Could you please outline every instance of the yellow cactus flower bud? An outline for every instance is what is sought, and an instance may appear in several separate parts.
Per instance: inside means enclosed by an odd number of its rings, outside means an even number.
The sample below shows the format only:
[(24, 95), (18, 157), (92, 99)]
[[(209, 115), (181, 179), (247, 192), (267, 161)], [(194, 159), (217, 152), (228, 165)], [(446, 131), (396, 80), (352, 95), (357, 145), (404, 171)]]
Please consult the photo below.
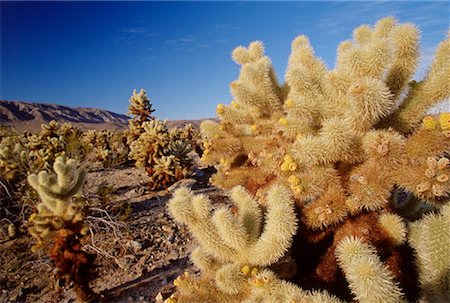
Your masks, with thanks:
[(224, 105), (222, 104), (218, 104), (216, 109), (216, 113), (220, 115), (221, 114), (223, 114), (224, 110)]
[(281, 171), (285, 172), (290, 170), (289, 167), (291, 163), (286, 161), (282, 163), (280, 167)]
[(169, 297), (169, 298), (164, 301), (164, 303), (176, 303), (176, 301), (172, 298)]
[(303, 134), (299, 133), (296, 135), (296, 139), (297, 141), (303, 139), (305, 136)]
[(210, 150), (209, 149), (205, 149), (203, 153), (205, 154), (203, 155), (206, 155), (210, 153)]
[(286, 126), (288, 122), (286, 118), (283, 117), (279, 119), (279, 123), (284, 126)]
[(251, 127), (250, 128), (253, 133), (257, 133), (258, 129), (257, 125), (251, 125)]
[(431, 116), (425, 116), (427, 117), (423, 118), (423, 128), (428, 129), (426, 130), (431, 130), (435, 129), (437, 125), (437, 121)]
[(288, 182), (293, 186), (299, 185), (300, 184), (300, 180), (297, 176), (293, 175), (292, 175), (288, 178)]
[(295, 194), (300, 194), (303, 190), (303, 188), (300, 184), (296, 186), (293, 188)]
[(286, 107), (288, 108), (292, 108), (294, 105), (294, 103), (292, 99), (287, 99), (285, 102)]
[(250, 267), (248, 265), (244, 265), (246, 266), (242, 267), (241, 271), (244, 275), (248, 275), (250, 272)]
[(240, 107), (240, 105), (234, 100), (231, 101), (231, 106), (235, 109), (239, 109)]
[(177, 278), (173, 281), (173, 285), (178, 287), (180, 284), (180, 280), (181, 280), (179, 277)]
[(290, 163), (294, 162), (293, 158), (289, 155), (285, 155), (283, 159), (284, 161)]
[(28, 221), (30, 222), (34, 222), (32, 221), (36, 218), (36, 214), (34, 213), (29, 217)]
[(252, 277), (253, 276), (256, 276), (258, 272), (258, 269), (257, 268), (253, 268), (251, 272)]
[(446, 130), (450, 129), (450, 113), (448, 112), (446, 113), (444, 113), (440, 114), (439, 119), (440, 126), (442, 130)]

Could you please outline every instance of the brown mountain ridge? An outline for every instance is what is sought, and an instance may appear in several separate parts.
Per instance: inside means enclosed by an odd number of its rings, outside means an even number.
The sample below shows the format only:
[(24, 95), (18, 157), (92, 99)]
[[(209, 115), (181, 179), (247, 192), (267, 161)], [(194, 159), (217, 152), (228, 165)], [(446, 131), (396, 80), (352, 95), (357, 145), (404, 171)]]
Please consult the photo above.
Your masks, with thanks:
[[(125, 130), (128, 126), (128, 116), (101, 109), (93, 108), (73, 107), (54, 104), (36, 103), (17, 101), (0, 100), (0, 125), (8, 125), (21, 132), (25, 131), (32, 132), (36, 132), (40, 130), (40, 125), (55, 120), (59, 122), (69, 122), (75, 126), (83, 130), (93, 130), (108, 129), (114, 131), (118, 131)], [(198, 127), (202, 120), (169, 120), (166, 125), (170, 128), (177, 127), (181, 127), (190, 122), (194, 127)]]

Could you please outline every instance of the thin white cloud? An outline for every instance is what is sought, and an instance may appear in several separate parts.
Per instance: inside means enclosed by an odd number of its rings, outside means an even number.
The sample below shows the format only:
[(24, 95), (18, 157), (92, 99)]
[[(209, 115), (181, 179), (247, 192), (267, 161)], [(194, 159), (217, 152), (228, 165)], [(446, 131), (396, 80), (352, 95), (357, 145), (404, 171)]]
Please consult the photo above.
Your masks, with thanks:
[(121, 29), (117, 32), (132, 34), (142, 34), (146, 32), (146, 30), (142, 28), (128, 28), (124, 29)]
[(187, 43), (194, 42), (198, 41), (198, 39), (194, 37), (184, 37), (186, 38), (181, 38), (177, 40), (180, 42)]

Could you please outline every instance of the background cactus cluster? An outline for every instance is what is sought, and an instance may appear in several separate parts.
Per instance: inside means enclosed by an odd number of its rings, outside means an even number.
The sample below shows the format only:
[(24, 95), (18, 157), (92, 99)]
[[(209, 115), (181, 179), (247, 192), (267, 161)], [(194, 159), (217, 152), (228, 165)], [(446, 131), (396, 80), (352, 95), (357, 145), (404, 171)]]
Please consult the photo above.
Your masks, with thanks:
[(152, 189), (158, 189), (165, 188), (177, 181), (186, 177), (191, 173), (193, 162), (190, 152), (196, 147), (200, 137), (197, 131), (189, 124), (182, 128), (168, 129), (165, 121), (158, 120), (150, 115), (153, 111), (150, 103), (145, 91), (141, 90), (138, 94), (135, 90), (130, 100), (129, 111), (135, 117), (129, 121), (129, 129), (130, 158), (135, 161), (136, 167), (145, 169), (150, 178), (148, 186)]
[[(188, 298), (205, 295), (206, 288), (218, 294), (209, 294), (203, 302), (219, 302), (231, 295), (238, 295), (231, 302), (322, 302), (325, 295), (328, 301), (392, 302), (415, 301), (421, 298), (433, 301), (446, 301), (450, 299), (448, 242), (448, 207), (450, 192), (450, 167), (449, 163), (450, 137), (450, 112), (428, 117), (426, 112), (434, 105), (450, 97), (448, 82), (450, 78), (450, 36), (438, 45), (434, 60), (424, 81), (411, 81), (417, 65), (419, 49), (419, 31), (413, 24), (399, 24), (394, 18), (383, 18), (373, 26), (363, 25), (353, 31), (353, 40), (342, 42), (338, 47), (336, 65), (331, 71), (316, 56), (306, 36), (299, 36), (293, 40), (284, 84), (280, 86), (261, 42), (253, 42), (247, 48), (240, 46), (233, 51), (232, 57), (241, 67), (240, 75), (230, 86), (234, 99), (230, 105), (218, 104), (217, 111), (220, 121), (204, 121), (201, 126), (204, 143), (203, 163), (216, 166), (217, 172), (211, 179), (213, 184), (231, 191), (233, 200), (243, 200), (232, 211), (218, 210), (210, 217), (208, 206), (203, 197), (196, 197), (184, 192), (176, 192), (169, 206), (172, 216), (189, 227), (201, 246), (192, 255), (193, 261), (203, 271), (200, 279), (184, 275), (177, 280), (178, 290), (167, 302), (193, 302)], [(246, 246), (260, 236), (267, 245), (244, 260), (229, 257), (243, 249), (246, 254), (254, 250)], [(298, 222), (296, 230), (279, 227), (277, 235), (267, 235), (272, 215), (281, 221)], [(293, 271), (287, 274), (269, 268), (282, 259), (290, 260)], [(282, 205), (291, 199), (296, 206), (297, 218), (284, 218), (294, 211), (287, 206), (272, 214), (272, 205)], [(271, 260), (259, 264), (260, 254), (270, 253), (274, 246), (282, 248)], [(315, 293), (316, 299), (301, 299), (302, 289), (326, 291), (330, 293)], [(264, 211), (257, 216), (247, 213), (256, 211), (256, 202), (249, 206), (249, 199), (256, 199)], [(260, 225), (263, 212), (268, 221), (250, 237), (248, 230)], [(249, 192), (245, 195), (236, 197), (236, 186), (242, 186)], [(295, 290), (280, 293), (282, 283), (290, 284)], [(254, 268), (265, 275), (255, 274), (248, 279), (248, 268)], [(289, 193), (275, 194), (277, 188), (291, 189)], [(253, 299), (256, 294), (255, 286), (262, 294), (259, 301)], [(280, 282), (274, 274), (295, 283)], [(279, 245), (278, 241), (285, 238), (288, 245)], [(232, 280), (240, 285), (227, 284)]]
[(83, 138), (84, 143), (88, 152), (88, 157), (91, 162), (99, 162), (104, 168), (126, 163), (127, 162), (130, 149), (127, 142), (128, 136), (126, 132), (112, 132), (109, 130), (102, 130), (98, 131), (90, 130), (85, 132)]

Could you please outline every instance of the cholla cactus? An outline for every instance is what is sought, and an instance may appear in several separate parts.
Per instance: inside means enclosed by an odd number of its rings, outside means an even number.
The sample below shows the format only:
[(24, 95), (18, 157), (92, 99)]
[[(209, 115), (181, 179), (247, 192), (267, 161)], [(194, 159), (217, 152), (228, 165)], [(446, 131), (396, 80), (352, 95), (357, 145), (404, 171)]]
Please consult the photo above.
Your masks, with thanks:
[(281, 260), (290, 246), (297, 227), (296, 216), (294, 210), (294, 203), (287, 189), (280, 186), (274, 186), (269, 190), (265, 202), (267, 209), (264, 213), (258, 202), (252, 198), (250, 194), (241, 187), (235, 187), (231, 192), (231, 196), (236, 208), (232, 211), (226, 208), (221, 208), (210, 214), (210, 201), (204, 196), (195, 196), (187, 189), (183, 188), (176, 191), (169, 203), (169, 211), (178, 222), (186, 224), (201, 245), (191, 253), (191, 258), (196, 266), (202, 270), (201, 278), (195, 278), (186, 273), (173, 282), (178, 286), (178, 292), (170, 297), (166, 302), (277, 302), (293, 302), (297, 300), (306, 300), (313, 297), (329, 298), (328, 302), (339, 302), (325, 293), (313, 295), (279, 279), (273, 271), (265, 268), (270, 266), (277, 269), (276, 264)]
[[(448, 61), (449, 36), (437, 47), (435, 59), (426, 78), (418, 83), (411, 81), (417, 63), (419, 32), (412, 24), (399, 24), (392, 18), (383, 18), (372, 27), (365, 25), (354, 30), (352, 41), (345, 41), (339, 46), (336, 67), (330, 70), (317, 58), (307, 38), (302, 35), (293, 40), (284, 85), (278, 83), (269, 59), (264, 54), (263, 44), (257, 41), (250, 44), (248, 48), (238, 47), (233, 52), (233, 60), (241, 66), (240, 76), (230, 86), (234, 100), (228, 105), (219, 104), (216, 111), (221, 122), (205, 121), (201, 126), (205, 149), (202, 159), (205, 164), (215, 165), (218, 173), (211, 178), (214, 184), (228, 190), (240, 184), (257, 197), (262, 198), (274, 182), (290, 188), (301, 214), (300, 245), (315, 251), (314, 255), (304, 253), (305, 249), (299, 248), (294, 257), (299, 264), (298, 280), (309, 285), (324, 285), (343, 298), (353, 299), (349, 291), (335, 284), (341, 272), (335, 250), (347, 237), (356, 237), (371, 247), (393, 275), (394, 284), (403, 289), (406, 301), (417, 299), (417, 290), (408, 287), (414, 283), (414, 267), (410, 261), (412, 254), (404, 242), (406, 219), (394, 216), (393, 210), (402, 203), (394, 200), (405, 194), (416, 198), (407, 200), (416, 205), (407, 208), (421, 211), (445, 204), (449, 196), (449, 177), (448, 152), (450, 148), (449, 113), (442, 113), (436, 117), (427, 117), (425, 112), (435, 104), (450, 97), (450, 91), (447, 84), (450, 73)], [(398, 227), (397, 231), (389, 227), (391, 223)], [(421, 214), (409, 214), (413, 217)]]
[(83, 141), (88, 148), (87, 149), (93, 156), (93, 161), (99, 161), (104, 167), (108, 167), (127, 162), (130, 149), (127, 143), (127, 136), (125, 133), (119, 132), (114, 133), (108, 130), (97, 131), (91, 130), (84, 133)]
[(422, 290), (421, 294), (424, 300), (431, 302), (446, 302), (450, 301), (450, 255), (448, 249), (450, 246), (450, 233), (449, 229), (450, 223), (450, 205), (448, 202), (438, 214), (427, 215), (423, 218), (415, 222), (410, 225), (409, 243), (414, 248), (416, 255), (416, 263), (419, 273), (419, 282)]
[(143, 131), (142, 127), (144, 122), (150, 121), (155, 118), (151, 115), (154, 110), (152, 109), (152, 105), (146, 94), (145, 90), (141, 89), (139, 93), (136, 93), (136, 90), (133, 90), (132, 96), (129, 100), (130, 103), (129, 108), (129, 114), (134, 116), (129, 122), (129, 127), (130, 131), (128, 144), (131, 144), (132, 141), (136, 140)]
[(33, 225), (29, 230), (30, 234), (34, 237), (38, 239), (37, 247), (41, 246), (44, 240), (51, 238), (54, 231), (65, 229), (72, 229), (81, 234), (85, 234), (87, 230), (83, 223), (85, 215), (83, 202), (72, 202), (71, 199), (81, 188), (84, 182), (85, 171), (76, 169), (76, 161), (71, 159), (66, 162), (62, 157), (58, 157), (55, 161), (53, 167), (57, 177), (51, 175), (46, 171), (42, 171), (38, 174), (33, 174), (28, 177), (28, 182), (38, 193), (42, 201), (37, 206), (37, 213), (33, 214), (29, 220)]
[[(166, 121), (154, 119), (145, 119), (141, 116), (130, 122), (130, 159), (134, 160), (138, 168), (144, 168), (147, 172), (150, 178), (149, 185), (151, 189), (155, 189), (166, 188), (175, 182), (190, 175), (192, 164), (192, 160), (188, 154), (192, 149), (190, 142), (194, 140), (194, 136), (187, 127), (185, 130), (176, 130), (169, 131), (166, 125)], [(137, 112), (137, 107), (136, 102), (143, 106), (148, 100), (145, 96), (145, 91), (141, 90), (140, 94), (136, 95), (135, 90), (130, 100), (131, 104), (129, 108), (133, 108), (133, 112)], [(148, 109), (145, 113), (152, 113)]]
[(92, 267), (95, 255), (89, 254), (81, 250), (80, 238), (87, 234), (88, 228), (84, 223), (85, 213), (85, 206), (83, 202), (73, 202), (72, 197), (80, 191), (84, 182), (85, 172), (77, 167), (76, 161), (72, 159), (66, 161), (61, 157), (57, 157), (53, 166), (56, 176), (52, 176), (46, 171), (42, 171), (38, 174), (33, 174), (28, 177), (29, 184), (38, 192), (42, 202), (37, 207), (37, 213), (33, 214), (29, 220), (32, 224), (28, 232), (39, 241), (34, 249), (40, 248), (45, 243), (51, 242), (49, 253), (51, 259), (55, 262), (59, 276), (68, 275), (70, 280), (74, 283), (78, 299), (83, 302), (93, 300), (94, 296), (89, 287), (89, 271)]

